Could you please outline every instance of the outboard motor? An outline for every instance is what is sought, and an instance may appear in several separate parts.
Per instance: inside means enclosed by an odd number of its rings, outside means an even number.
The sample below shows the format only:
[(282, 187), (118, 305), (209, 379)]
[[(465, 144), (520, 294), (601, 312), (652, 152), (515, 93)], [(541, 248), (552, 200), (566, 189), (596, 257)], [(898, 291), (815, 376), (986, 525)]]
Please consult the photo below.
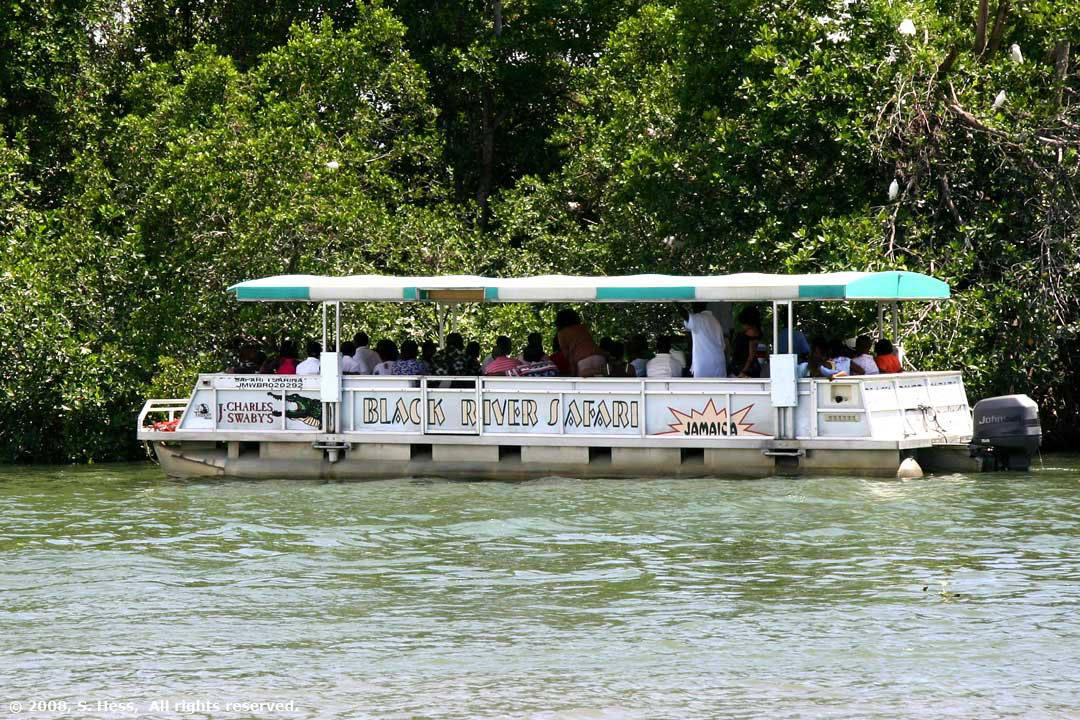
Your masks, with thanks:
[(984, 399), (976, 403), (973, 410), (973, 436), (970, 448), (972, 457), (981, 457), (983, 469), (1025, 471), (1029, 469), (1032, 457), (1038, 452), (1041, 442), (1041, 428), (1037, 404), (1026, 395), (1011, 395)]

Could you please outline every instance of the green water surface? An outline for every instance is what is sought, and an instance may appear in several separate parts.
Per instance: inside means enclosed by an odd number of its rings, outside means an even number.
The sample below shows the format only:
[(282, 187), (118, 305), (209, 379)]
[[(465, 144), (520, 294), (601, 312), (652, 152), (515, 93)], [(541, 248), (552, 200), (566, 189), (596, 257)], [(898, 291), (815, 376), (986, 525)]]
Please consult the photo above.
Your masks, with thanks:
[[(787, 718), (1080, 717), (1080, 460), (1052, 456), (1033, 474), (933, 477), (909, 482), (839, 478), (740, 480), (544, 480), (522, 483), (405, 480), (364, 483), (167, 481), (154, 466), (0, 469), (0, 717), (519, 718)], [(275, 710), (226, 710), (227, 702), (286, 703)]]

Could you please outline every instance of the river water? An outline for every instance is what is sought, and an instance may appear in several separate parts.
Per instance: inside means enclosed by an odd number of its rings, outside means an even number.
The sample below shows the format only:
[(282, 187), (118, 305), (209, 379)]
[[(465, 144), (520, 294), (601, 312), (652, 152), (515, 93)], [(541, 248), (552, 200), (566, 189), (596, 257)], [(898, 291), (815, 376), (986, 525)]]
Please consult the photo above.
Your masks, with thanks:
[[(294, 481), (172, 481), (151, 465), (0, 469), (0, 717), (457, 718), (775, 718), (1080, 717), (1080, 460), (1053, 456), (1031, 475), (946, 476), (907, 481), (836, 478), (740, 480), (543, 480), (524, 483), (409, 481), (334, 484)], [(251, 710), (228, 705), (246, 702), (280, 703)]]

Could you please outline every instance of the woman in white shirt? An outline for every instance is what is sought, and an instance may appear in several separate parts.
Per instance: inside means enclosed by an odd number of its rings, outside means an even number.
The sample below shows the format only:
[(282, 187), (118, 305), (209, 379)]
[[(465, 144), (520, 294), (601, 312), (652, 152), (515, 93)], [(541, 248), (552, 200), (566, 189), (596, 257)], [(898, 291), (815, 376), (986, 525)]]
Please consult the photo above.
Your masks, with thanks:
[(870, 336), (862, 335), (857, 338), (855, 352), (855, 357), (851, 359), (851, 370), (853, 375), (874, 375), (879, 374), (879, 369), (873, 357), (870, 353), (873, 344)]

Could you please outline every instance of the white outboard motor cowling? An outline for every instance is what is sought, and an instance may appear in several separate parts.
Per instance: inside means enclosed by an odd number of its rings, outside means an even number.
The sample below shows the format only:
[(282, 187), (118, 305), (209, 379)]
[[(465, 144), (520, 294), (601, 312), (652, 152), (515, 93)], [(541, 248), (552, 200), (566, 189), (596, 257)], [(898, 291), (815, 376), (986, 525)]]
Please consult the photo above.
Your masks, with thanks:
[(1029, 469), (1032, 457), (1038, 452), (1041, 442), (1041, 427), (1037, 404), (1026, 395), (1010, 395), (984, 399), (976, 403), (973, 410), (973, 437), (970, 447), (972, 456), (981, 458), (984, 470), (995, 469), (1025, 471)]

